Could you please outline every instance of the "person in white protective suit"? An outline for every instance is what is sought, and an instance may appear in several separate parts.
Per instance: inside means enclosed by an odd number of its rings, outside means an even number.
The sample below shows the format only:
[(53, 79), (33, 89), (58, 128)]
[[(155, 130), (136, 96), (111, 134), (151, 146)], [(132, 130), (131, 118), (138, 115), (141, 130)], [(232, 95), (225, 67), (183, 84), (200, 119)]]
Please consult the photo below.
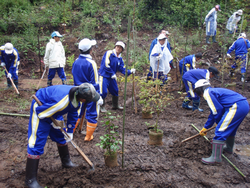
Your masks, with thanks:
[(241, 18), (241, 16), (243, 13), (243, 11), (241, 10), (236, 11), (238, 12), (234, 12), (228, 20), (226, 27), (229, 31), (230, 34), (232, 34), (237, 31), (237, 25)]

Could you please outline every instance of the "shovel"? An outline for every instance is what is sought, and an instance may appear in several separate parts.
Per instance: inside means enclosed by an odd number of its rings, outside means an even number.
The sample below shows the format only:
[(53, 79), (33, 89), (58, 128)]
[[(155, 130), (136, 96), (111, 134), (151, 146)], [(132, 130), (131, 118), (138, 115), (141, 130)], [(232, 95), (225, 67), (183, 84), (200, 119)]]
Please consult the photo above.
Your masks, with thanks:
[(38, 84), (36, 90), (38, 90), (41, 82), (45, 74), (46, 70), (46, 69), (45, 67), (41, 78), (42, 79), (40, 79)]
[[(9, 78), (11, 82), (13, 87), (18, 95), (20, 94), (17, 88), (16, 87), (16, 86), (13, 81), (12, 78)], [(7, 74), (9, 73), (4, 65), (4, 68)]]
[[(190, 137), (183, 140), (182, 141), (181, 143), (183, 143), (190, 140), (195, 138), (201, 136), (200, 134), (196, 134), (196, 135)], [(205, 131), (202, 132), (205, 133), (216, 128), (216, 126), (214, 126), (210, 128)]]
[[(92, 168), (88, 171), (92, 171), (95, 170), (94, 166), (93, 164), (83, 152), (76, 144), (72, 139), (71, 141), (70, 141), (73, 146), (77, 151), (84, 159), (91, 167)], [(40, 107), (42, 104), (38, 98), (34, 95), (32, 95), (32, 98), (37, 102)], [(60, 127), (60, 126), (56, 120), (52, 117), (50, 117), (52, 121), (55, 125)], [(61, 132), (63, 133), (65, 137), (70, 138), (68, 134), (62, 129), (64, 128), (60, 128)]]

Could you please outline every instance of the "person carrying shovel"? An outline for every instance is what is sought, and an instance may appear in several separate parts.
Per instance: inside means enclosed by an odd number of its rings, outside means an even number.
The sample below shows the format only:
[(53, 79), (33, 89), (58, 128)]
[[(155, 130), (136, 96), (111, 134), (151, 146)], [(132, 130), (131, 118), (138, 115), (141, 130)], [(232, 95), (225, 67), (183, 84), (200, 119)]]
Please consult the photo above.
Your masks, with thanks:
[[(68, 168), (77, 167), (70, 159), (70, 157), (67, 143), (73, 140), (73, 131), (76, 122), (78, 118), (78, 111), (80, 107), (80, 102), (85, 103), (91, 102), (95, 102), (99, 100), (100, 96), (96, 91), (92, 84), (84, 83), (79, 86), (58, 85), (40, 89), (37, 91), (36, 96), (37, 100), (34, 99), (31, 104), (30, 113), (30, 117), (28, 129), (28, 137), (27, 154), (28, 152), (26, 167), (26, 177), (25, 181), (26, 185), (30, 188), (39, 188), (41, 187), (37, 181), (37, 173), (40, 156), (44, 153), (44, 148), (48, 135), (52, 141), (56, 142), (63, 167)], [(63, 116), (65, 114), (67, 114), (67, 139), (61, 130), (62, 127), (55, 125), (52, 120), (56, 119), (58, 124), (64, 125)]]
[[(5, 68), (7, 71), (5, 71), (5, 73), (7, 80), (7, 89), (11, 88), (12, 85), (11, 80), (13, 78), (16, 88), (18, 88), (18, 67), (20, 63), (20, 59), (19, 54), (16, 48), (15, 49), (11, 43), (6, 43), (5, 45), (0, 47), (0, 54), (1, 66)], [(6, 72), (8, 71), (8, 73)]]
[[(246, 98), (240, 94), (228, 89), (222, 88), (212, 88), (209, 82), (204, 79), (199, 79), (195, 84), (195, 88), (194, 92), (199, 96), (204, 98), (207, 102), (210, 109), (210, 114), (207, 121), (204, 126), (204, 127), (200, 132), (201, 137), (206, 135), (206, 133), (202, 133), (211, 127), (212, 127), (215, 122), (217, 124), (214, 137), (212, 143), (212, 155), (207, 158), (202, 158), (203, 163), (207, 164), (222, 163), (222, 158), (221, 156), (223, 151), (231, 154), (233, 153), (233, 149), (235, 138), (236, 132), (241, 123), (249, 112), (249, 104)], [(225, 142), (227, 144), (224, 146)]]
[[(98, 93), (100, 93), (99, 90), (99, 81), (97, 67), (96, 63), (92, 58), (92, 47), (96, 44), (96, 40), (91, 40), (87, 38), (83, 38), (80, 42), (78, 47), (80, 52), (79, 56), (73, 64), (72, 69), (72, 73), (74, 80), (74, 85), (78, 86), (82, 84), (83, 83), (92, 83)], [(82, 106), (81, 112), (79, 117), (85, 116), (84, 115), (85, 109), (86, 107), (86, 115), (85, 117), (87, 121), (87, 126), (86, 135), (84, 140), (87, 141), (91, 141), (93, 138), (93, 134), (97, 126), (100, 105), (104, 104), (101, 96), (100, 99), (96, 102), (91, 102), (87, 103), (87, 106)], [(81, 122), (80, 120), (77, 121)]]
[[(205, 69), (193, 69), (185, 73), (182, 78), (185, 86), (187, 95), (184, 99), (182, 106), (182, 108), (188, 109), (192, 109), (193, 111), (197, 109), (202, 112), (204, 110), (199, 108), (200, 102), (200, 98), (194, 91), (195, 84), (198, 80), (203, 79), (209, 80), (210, 79), (217, 76), (219, 73), (219, 72), (216, 68), (211, 66), (207, 70)], [(193, 106), (189, 106), (189, 104), (192, 100), (193, 102)]]

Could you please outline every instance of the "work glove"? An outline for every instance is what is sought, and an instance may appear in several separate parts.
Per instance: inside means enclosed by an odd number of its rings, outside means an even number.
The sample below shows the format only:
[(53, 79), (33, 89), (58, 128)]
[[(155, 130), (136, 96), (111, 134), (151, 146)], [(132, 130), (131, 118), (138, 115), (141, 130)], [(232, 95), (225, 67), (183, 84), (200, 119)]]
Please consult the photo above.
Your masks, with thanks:
[(199, 134), (202, 136), (206, 136), (208, 134), (203, 132), (207, 130), (206, 128), (202, 128), (202, 129)]
[(73, 133), (67, 133), (69, 137), (68, 139), (65, 135), (64, 137), (67, 143), (73, 140)]
[(155, 58), (158, 60), (160, 60), (162, 58), (162, 54), (160, 54)]
[(63, 127), (59, 126), (56, 126), (52, 121), (52, 124), (50, 125), (52, 125), (54, 129), (61, 129)]
[(7, 78), (11, 79), (12, 77), (11, 73), (8, 73), (7, 76)]
[(5, 67), (6, 65), (3, 61), (1, 64), (2, 67)]
[(111, 78), (116, 80), (117, 82), (117, 78), (115, 73), (114, 75), (111, 76)]
[(136, 70), (137, 69), (132, 69), (130, 70), (132, 74), (135, 74)]
[(232, 58), (232, 56), (231, 55), (227, 53), (227, 57)]
[(206, 25), (206, 22), (204, 22), (203, 25)]
[(101, 96), (97, 102), (97, 106), (98, 105), (102, 106), (103, 104), (103, 100)]

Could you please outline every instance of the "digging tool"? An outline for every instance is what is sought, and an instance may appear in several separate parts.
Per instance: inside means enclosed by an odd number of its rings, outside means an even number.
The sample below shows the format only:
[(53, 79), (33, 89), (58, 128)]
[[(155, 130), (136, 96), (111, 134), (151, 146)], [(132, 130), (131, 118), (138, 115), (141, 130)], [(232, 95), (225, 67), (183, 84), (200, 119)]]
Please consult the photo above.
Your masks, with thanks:
[[(228, 161), (229, 163), (230, 164), (234, 167), (237, 172), (241, 174), (245, 179), (246, 177), (233, 163), (223, 154), (222, 153), (222, 157)], [(194, 128), (195, 128), (197, 132), (201, 132), (200, 131), (195, 125), (191, 124), (193, 127)], [(209, 142), (210, 142), (208, 138), (205, 136), (203, 137)]]
[[(183, 139), (181, 143), (183, 143), (190, 140), (200, 136), (200, 134), (196, 134), (196, 135), (190, 137), (184, 140)], [(209, 131), (214, 129), (215, 128), (217, 127), (215, 126), (212, 127), (203, 132), (204, 133), (208, 132)]]
[[(12, 78), (9, 78), (11, 82), (13, 87), (18, 95), (20, 94), (17, 88), (16, 87), (16, 86), (13, 81)], [(7, 67), (3, 66), (7, 74), (9, 73), (6, 68)]]
[[(89, 170), (95, 170), (94, 166), (93, 164), (83, 152), (76, 144), (72, 139), (71, 141), (70, 141), (73, 146), (77, 151), (84, 159), (84, 160), (93, 168)], [(38, 98), (34, 95), (32, 95), (32, 98), (37, 102), (40, 107), (42, 104)], [(64, 128), (60, 128), (60, 130), (63, 134), (65, 137), (70, 138), (68, 134), (62, 129)], [(60, 126), (56, 120), (52, 117), (50, 117), (50, 118), (55, 125), (60, 127)]]
[(84, 105), (84, 110), (83, 114), (79, 123), (79, 133), (81, 133), (83, 125), (84, 119), (85, 121), (86, 110), (86, 106), (84, 103), (85, 107)]
[(41, 78), (42, 79), (40, 79), (38, 84), (36, 90), (38, 90), (41, 82), (45, 74), (46, 70), (46, 69), (45, 67)]

